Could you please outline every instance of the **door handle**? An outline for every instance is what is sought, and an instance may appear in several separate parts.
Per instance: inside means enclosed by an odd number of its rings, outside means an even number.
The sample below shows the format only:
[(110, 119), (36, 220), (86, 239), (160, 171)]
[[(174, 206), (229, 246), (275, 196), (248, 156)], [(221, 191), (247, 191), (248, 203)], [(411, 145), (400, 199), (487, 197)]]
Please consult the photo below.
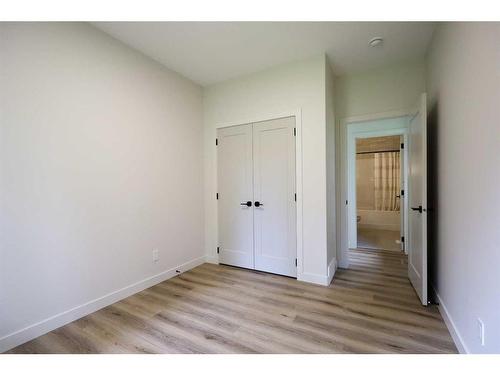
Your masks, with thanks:
[(240, 206), (245, 206), (250, 207), (252, 206), (252, 202), (250, 201), (246, 201), (248, 202), (242, 202), (241, 201)]
[(421, 204), (420, 206), (416, 207), (411, 207), (412, 210), (417, 211), (420, 213), (424, 212), (423, 211)]
[(254, 207), (258, 207), (263, 206), (263, 203), (259, 202), (260, 201), (255, 201), (254, 205), (256, 206)]

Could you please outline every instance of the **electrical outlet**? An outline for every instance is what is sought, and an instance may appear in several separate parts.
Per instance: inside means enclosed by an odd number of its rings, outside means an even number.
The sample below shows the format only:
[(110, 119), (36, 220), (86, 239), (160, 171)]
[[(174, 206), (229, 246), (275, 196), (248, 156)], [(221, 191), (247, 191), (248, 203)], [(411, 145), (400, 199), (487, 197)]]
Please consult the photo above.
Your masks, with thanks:
[(485, 344), (485, 329), (484, 324), (480, 318), (477, 318), (478, 337), (482, 346), (486, 345)]
[(153, 262), (156, 263), (159, 261), (159, 250), (156, 248), (152, 250), (152, 252)]

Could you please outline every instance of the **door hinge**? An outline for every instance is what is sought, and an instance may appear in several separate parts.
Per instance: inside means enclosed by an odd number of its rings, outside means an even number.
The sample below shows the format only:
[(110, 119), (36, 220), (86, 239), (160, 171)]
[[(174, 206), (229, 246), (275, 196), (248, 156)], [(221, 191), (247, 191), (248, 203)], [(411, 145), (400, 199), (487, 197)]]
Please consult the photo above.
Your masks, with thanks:
[(404, 143), (401, 143), (400, 145), (401, 149), (404, 149)]
[(296, 136), (296, 128), (294, 128), (293, 131), (293, 135)]
[(217, 253), (218, 255), (220, 251), (220, 247), (217, 247)]
[(401, 238), (401, 242), (404, 243), (405, 242), (405, 238), (403, 235)]
[(297, 195), (295, 192), (294, 196), (294, 200), (297, 201)]
[(218, 201), (219, 197), (219, 194), (217, 192), (216, 194), (216, 198)]
[(295, 264), (296, 268), (298, 264), (297, 259), (298, 258), (295, 258)]
[(404, 196), (404, 190), (401, 190), (401, 196)]
[(215, 142), (216, 146), (218, 145), (218, 141), (217, 137)]

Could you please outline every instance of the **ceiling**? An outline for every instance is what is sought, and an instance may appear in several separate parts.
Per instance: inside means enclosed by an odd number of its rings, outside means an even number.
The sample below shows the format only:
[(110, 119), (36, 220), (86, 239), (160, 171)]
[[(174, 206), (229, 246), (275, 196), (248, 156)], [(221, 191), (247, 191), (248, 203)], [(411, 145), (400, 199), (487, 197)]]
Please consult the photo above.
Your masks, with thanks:
[[(277, 65), (308, 58), (321, 53), (326, 53), (336, 75), (354, 73), (414, 59), (423, 58), (436, 24), (427, 22), (97, 22), (93, 25), (128, 45), (138, 50), (184, 76), (204, 86), (261, 70)], [(368, 47), (369, 39), (377, 36), (385, 38), (381, 47)]]

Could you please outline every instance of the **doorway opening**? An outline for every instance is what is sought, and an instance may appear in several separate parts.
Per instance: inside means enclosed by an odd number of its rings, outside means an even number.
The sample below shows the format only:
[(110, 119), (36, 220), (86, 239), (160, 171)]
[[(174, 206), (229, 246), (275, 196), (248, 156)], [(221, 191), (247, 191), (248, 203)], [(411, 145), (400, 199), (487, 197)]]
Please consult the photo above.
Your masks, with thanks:
[(365, 138), (356, 138), (356, 214), (357, 236), (357, 248), (372, 250), (383, 250), (399, 252), (404, 251), (404, 217), (401, 213), (402, 205), (402, 197), (404, 193), (403, 154), (400, 149), (404, 146), (404, 140), (402, 135), (394, 135)]
[[(398, 274), (409, 280), (422, 304), (427, 305), (427, 165), (427, 125), (426, 94), (422, 93), (419, 97), (414, 108), (408, 112), (402, 111), (348, 118), (341, 121), (341, 169), (342, 183), (341, 200), (345, 200), (345, 205), (340, 206), (340, 267), (345, 268), (358, 267), (363, 270), (375, 267), (377, 273)], [(361, 139), (388, 136), (398, 136), (401, 142), (399, 150), (400, 178), (400, 194), (397, 198), (397, 183), (392, 182), (391, 186), (383, 188), (372, 197), (377, 202), (385, 190), (386, 202), (373, 203), (387, 207), (395, 207), (399, 200), (399, 213), (401, 238), (399, 246), (403, 248), (405, 252), (390, 250), (366, 250), (358, 245), (358, 202), (356, 177), (357, 173), (357, 142)], [(398, 160), (393, 148), (392, 162), (386, 163), (385, 171)], [(388, 265), (404, 265), (393, 270), (386, 270)], [(373, 176), (375, 180), (375, 170), (383, 176), (382, 172), (376, 169), (374, 164)], [(383, 161), (379, 160), (380, 167), (384, 165)], [(374, 247), (385, 247), (379, 243)], [(398, 178), (395, 170), (393, 178)], [(372, 252), (380, 252), (375, 257)], [(388, 185), (388, 179), (382, 182)], [(359, 222), (364, 222), (361, 216)]]
[(407, 191), (408, 157), (408, 133), (409, 118), (407, 112), (396, 116), (384, 116), (351, 120), (345, 123), (346, 156), (345, 160), (346, 202), (345, 208), (346, 230), (341, 232), (341, 239), (345, 237), (345, 258), (348, 268), (363, 272), (364, 277), (379, 277), (380, 274), (391, 275), (398, 285), (409, 285), (407, 255), (403, 249), (402, 237), (407, 233), (407, 204), (408, 194), (401, 194), (403, 190)]
[(408, 115), (393, 117), (386, 117), (346, 123), (346, 158), (345, 163), (346, 179), (346, 230), (341, 232), (341, 236), (346, 235), (345, 248), (344, 265), (349, 266), (349, 249), (355, 249), (362, 248), (376, 250), (380, 249), (407, 254), (409, 247), (405, 246), (408, 229), (408, 192), (408, 180), (407, 176), (409, 171), (408, 160), (408, 129), (409, 119)]

